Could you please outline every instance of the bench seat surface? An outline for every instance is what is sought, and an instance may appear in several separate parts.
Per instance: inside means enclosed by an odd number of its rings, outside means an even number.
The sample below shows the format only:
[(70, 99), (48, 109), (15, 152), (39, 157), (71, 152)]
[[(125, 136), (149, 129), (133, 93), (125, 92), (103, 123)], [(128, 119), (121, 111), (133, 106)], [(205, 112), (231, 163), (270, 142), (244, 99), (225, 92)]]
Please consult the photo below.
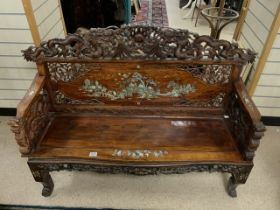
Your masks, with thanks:
[(111, 116), (85, 116), (87, 115), (67, 116), (62, 115), (54, 118), (39, 146), (31, 156), (39, 158), (70, 158), (89, 159), (119, 161), (149, 161), (153, 162), (170, 161), (218, 161), (241, 162), (242, 158), (224, 119), (214, 118), (182, 118), (178, 119), (169, 117), (161, 118), (134, 117), (134, 118), (122, 116), (115, 117)]

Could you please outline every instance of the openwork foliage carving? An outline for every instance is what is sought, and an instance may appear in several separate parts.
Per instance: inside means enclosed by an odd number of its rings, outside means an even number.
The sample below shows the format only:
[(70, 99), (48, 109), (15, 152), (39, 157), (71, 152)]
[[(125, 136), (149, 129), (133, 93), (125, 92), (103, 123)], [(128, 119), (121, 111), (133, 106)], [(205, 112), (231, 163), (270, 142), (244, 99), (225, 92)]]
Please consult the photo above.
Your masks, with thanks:
[(86, 66), (86, 64), (74, 63), (47, 63), (48, 68), (51, 80), (55, 81), (55, 82), (59, 81), (68, 82), (73, 80), (80, 76), (84, 75), (84, 74), (90, 70), (97, 69), (101, 69), (100, 65), (94, 64), (90, 64), (90, 66)]
[(232, 66), (230, 65), (179, 65), (178, 68), (180, 70), (186, 71), (192, 73), (193, 76), (200, 79), (206, 83), (209, 84), (225, 84), (229, 82), (232, 70)]
[(177, 106), (187, 106), (204, 107), (221, 107), (223, 105), (225, 96), (225, 93), (220, 93), (211, 99), (207, 101), (193, 101), (187, 100), (185, 99), (180, 101), (175, 104)]
[(111, 173), (116, 174), (121, 173), (139, 175), (146, 175), (169, 174), (180, 174), (192, 172), (217, 172), (232, 173), (236, 178), (240, 182), (245, 182), (251, 170), (252, 166), (248, 165), (234, 165), (224, 164), (226, 165), (218, 164), (199, 164), (176, 166), (141, 166), (113, 166), (115, 165), (110, 166), (89, 164), (69, 163), (35, 163), (37, 169), (44, 170), (52, 171), (67, 170), (91, 171), (102, 173)]
[(248, 49), (240, 49), (237, 44), (222, 40), (217, 40), (205, 35), (201, 36), (183, 29), (162, 28), (147, 26), (126, 26), (121, 28), (114, 27), (102, 28), (93, 28), (87, 33), (81, 35), (73, 34), (69, 35), (64, 39), (52, 39), (47, 42), (43, 42), (40, 47), (30, 47), (23, 52), (25, 59), (29, 61), (34, 61), (38, 63), (46, 62), (85, 61), (92, 61), (98, 59), (110, 59), (128, 60), (132, 59), (159, 60), (229, 60), (240, 63), (253, 62), (255, 58), (255, 53)]
[(55, 100), (56, 104), (104, 104), (104, 103), (96, 99), (86, 99), (80, 100), (78, 99), (74, 99), (65, 95), (64, 93), (60, 91), (56, 91), (55, 96)]

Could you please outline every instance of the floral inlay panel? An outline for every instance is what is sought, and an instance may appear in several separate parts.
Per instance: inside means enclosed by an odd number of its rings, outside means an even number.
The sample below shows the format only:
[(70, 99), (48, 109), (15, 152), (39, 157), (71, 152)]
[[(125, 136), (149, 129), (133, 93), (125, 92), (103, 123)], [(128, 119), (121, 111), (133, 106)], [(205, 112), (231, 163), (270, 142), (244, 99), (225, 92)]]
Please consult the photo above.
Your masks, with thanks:
[(169, 97), (177, 97), (183, 95), (189, 94), (191, 92), (195, 92), (195, 87), (191, 84), (188, 83), (184, 84), (179, 84), (172, 80), (168, 82), (167, 87), (166, 85), (165, 91), (162, 91), (159, 86), (159, 82), (151, 78), (144, 76), (138, 72), (132, 73), (122, 73), (124, 74), (118, 73), (121, 78), (119, 84), (119, 90), (110, 90), (98, 80), (93, 80), (85, 79), (84, 83), (80, 89), (89, 95), (87, 96), (98, 97), (104, 97), (113, 100), (129, 98), (135, 97), (143, 99), (154, 99), (162, 96)]

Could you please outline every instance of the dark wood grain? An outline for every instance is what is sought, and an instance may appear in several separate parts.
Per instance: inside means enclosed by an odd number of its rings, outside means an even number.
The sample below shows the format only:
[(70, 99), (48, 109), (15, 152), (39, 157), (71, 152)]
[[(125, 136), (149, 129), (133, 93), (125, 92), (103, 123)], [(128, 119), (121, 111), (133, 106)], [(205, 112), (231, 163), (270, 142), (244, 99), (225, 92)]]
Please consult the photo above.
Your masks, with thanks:
[[(140, 118), (116, 117), (78, 117), (62, 116), (54, 119), (46, 135), (37, 151), (31, 156), (36, 157), (71, 157), (93, 159), (89, 156), (89, 152), (98, 152), (98, 156), (94, 159), (103, 160), (111, 160), (152, 161), (200, 161), (204, 160), (219, 161), (223, 160), (228, 161), (241, 161), (241, 156), (229, 131), (222, 119), (182, 119)], [(159, 158), (153, 156), (137, 159), (125, 156), (116, 157), (112, 155), (115, 149), (124, 150), (163, 150), (169, 153)]]
[(242, 107), (246, 113), (247, 113), (254, 123), (256, 123), (260, 122), (261, 116), (261, 115), (259, 111), (253, 101), (249, 95), (247, 90), (241, 78), (240, 78), (235, 82), (234, 83), (234, 89), (239, 99), (240, 106), (242, 106)]
[(31, 85), (23, 98), (17, 106), (17, 118), (21, 118), (25, 116), (24, 115), (28, 113), (32, 103), (34, 102), (39, 95), (40, 91), (42, 91), (46, 81), (46, 77), (45, 76), (41, 76), (38, 74), (37, 74), (34, 79)]

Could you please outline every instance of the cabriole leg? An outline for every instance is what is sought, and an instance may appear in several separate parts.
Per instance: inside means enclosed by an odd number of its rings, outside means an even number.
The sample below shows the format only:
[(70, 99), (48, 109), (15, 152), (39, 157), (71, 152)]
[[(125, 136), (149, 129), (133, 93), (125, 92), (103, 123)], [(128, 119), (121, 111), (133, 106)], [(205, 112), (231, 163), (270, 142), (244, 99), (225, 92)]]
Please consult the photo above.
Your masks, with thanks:
[(229, 178), (226, 189), (228, 194), (232, 197), (237, 197), (237, 194), (236, 189), (239, 184), (245, 184), (248, 177), (252, 168), (252, 166), (244, 166), (244, 167), (238, 170), (236, 170), (232, 172), (232, 176)]
[(232, 197), (237, 197), (236, 186), (237, 188), (238, 184), (233, 176), (231, 176), (228, 181), (227, 186), (227, 190), (228, 194)]
[(54, 184), (52, 179), (48, 171), (41, 171), (43, 180), (42, 185), (43, 183), (43, 186), (42, 195), (46, 197), (51, 195), (51, 194), (53, 190)]
[(43, 186), (42, 195), (46, 197), (51, 195), (51, 194), (53, 190), (54, 184), (52, 179), (50, 175), (48, 170), (42, 170), (37, 168), (36, 165), (30, 164), (29, 165), (30, 169), (34, 178), (36, 182), (41, 182)]

